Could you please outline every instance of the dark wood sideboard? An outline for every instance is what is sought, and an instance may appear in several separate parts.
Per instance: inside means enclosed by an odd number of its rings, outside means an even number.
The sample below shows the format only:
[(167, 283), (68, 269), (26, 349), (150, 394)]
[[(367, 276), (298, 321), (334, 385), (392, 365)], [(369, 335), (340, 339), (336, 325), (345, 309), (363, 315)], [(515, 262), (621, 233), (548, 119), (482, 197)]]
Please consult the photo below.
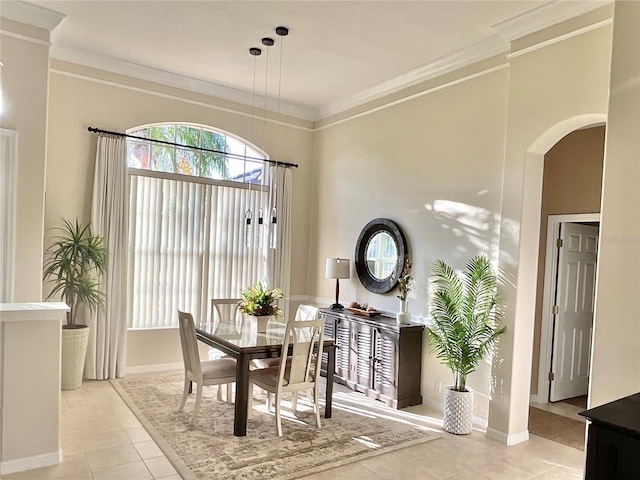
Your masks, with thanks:
[(585, 480), (640, 480), (640, 393), (639, 393), (579, 413), (591, 421), (588, 431), (587, 453), (585, 475)]
[(419, 324), (398, 325), (395, 318), (382, 315), (370, 317), (353, 314), (347, 310), (320, 309), (321, 314), (325, 320), (325, 335), (335, 338), (337, 347), (335, 363), (335, 380), (365, 394), (369, 397), (379, 400), (394, 408), (401, 408), (422, 403), (421, 388), (421, 372), (423, 333), (424, 326)]

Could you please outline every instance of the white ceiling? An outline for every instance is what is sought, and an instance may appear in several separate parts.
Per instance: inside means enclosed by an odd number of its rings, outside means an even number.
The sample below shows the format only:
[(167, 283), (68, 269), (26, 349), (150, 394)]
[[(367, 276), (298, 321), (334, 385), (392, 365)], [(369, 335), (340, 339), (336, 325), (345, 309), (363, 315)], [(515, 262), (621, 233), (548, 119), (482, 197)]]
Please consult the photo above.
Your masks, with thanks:
[[(52, 33), (52, 57), (187, 88), (250, 104), (262, 105), (266, 78), (271, 106), (276, 105), (280, 85), (280, 111), (315, 120), (422, 79), (447, 64), (447, 59), (456, 59), (450, 64), (459, 66), (460, 59), (488, 56), (506, 48), (505, 25), (526, 31), (528, 24), (545, 26), (598, 6), (598, 2), (520, 0), (372, 1), (108, 1), (39, 0), (28, 2), (67, 15)], [(252, 46), (262, 47), (260, 40), (264, 35), (276, 39), (276, 46), (269, 48), (268, 77), (265, 73), (267, 54), (257, 57), (255, 94), (253, 84), (255, 59), (247, 51)], [(280, 52), (280, 38), (273, 32), (279, 24), (291, 29)], [(278, 73), (280, 53), (283, 59), (281, 81)]]

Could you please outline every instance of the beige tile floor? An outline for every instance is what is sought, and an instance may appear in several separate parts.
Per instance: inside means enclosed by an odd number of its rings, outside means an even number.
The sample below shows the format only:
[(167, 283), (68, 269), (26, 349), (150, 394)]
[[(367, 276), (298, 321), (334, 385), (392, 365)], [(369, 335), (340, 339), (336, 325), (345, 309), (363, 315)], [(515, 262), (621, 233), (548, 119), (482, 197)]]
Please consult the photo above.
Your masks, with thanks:
[[(43, 480), (54, 479), (77, 480), (144, 480), (151, 479), (180, 480), (179, 475), (108, 382), (86, 381), (80, 390), (62, 393), (62, 410), (61, 441), (65, 460), (58, 465), (3, 476), (3, 480)], [(380, 479), (423, 480), (442, 479), (453, 480), (476, 479), (499, 479), (574, 480), (582, 478), (583, 452), (534, 436), (527, 442), (509, 447), (487, 438), (482, 432), (474, 431), (470, 436), (456, 436), (443, 432), (441, 439), (370, 458), (359, 462), (306, 477), (306, 480), (376, 480)], [(425, 406), (416, 406), (402, 411), (418, 415), (438, 428), (440, 413)]]

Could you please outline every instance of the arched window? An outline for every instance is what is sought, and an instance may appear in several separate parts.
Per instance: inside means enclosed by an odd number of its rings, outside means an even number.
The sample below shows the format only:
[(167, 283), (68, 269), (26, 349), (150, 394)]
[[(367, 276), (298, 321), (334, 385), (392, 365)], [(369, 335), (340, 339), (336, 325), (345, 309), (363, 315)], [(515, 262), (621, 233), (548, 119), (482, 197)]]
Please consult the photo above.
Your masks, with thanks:
[[(273, 207), (268, 182), (273, 172), (258, 160), (266, 156), (241, 138), (212, 128), (188, 124), (165, 123), (137, 127), (126, 132), (130, 135), (166, 142), (162, 143), (127, 138), (127, 161), (130, 175), (129, 282), (130, 312), (128, 326), (132, 328), (157, 328), (177, 326), (177, 309), (189, 311), (200, 321), (207, 321), (210, 298), (237, 298), (243, 289), (266, 277), (268, 251), (262, 228), (268, 222), (258, 222), (261, 211), (267, 216)], [(248, 242), (244, 235), (244, 222), (248, 211), (252, 212), (255, 228)]]
[(245, 183), (262, 184), (265, 178), (263, 160), (267, 158), (264, 153), (240, 138), (223, 131), (200, 125), (164, 123), (143, 126), (128, 130), (127, 134), (154, 141), (135, 140), (128, 137), (127, 163), (129, 168), (239, 182)]

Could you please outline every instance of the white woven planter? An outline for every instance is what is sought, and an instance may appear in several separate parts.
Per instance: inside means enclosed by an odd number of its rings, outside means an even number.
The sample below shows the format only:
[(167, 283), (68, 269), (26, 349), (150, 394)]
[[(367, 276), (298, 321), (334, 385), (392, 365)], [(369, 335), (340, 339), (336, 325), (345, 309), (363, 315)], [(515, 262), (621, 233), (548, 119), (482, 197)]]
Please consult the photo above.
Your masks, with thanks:
[(445, 431), (455, 434), (469, 434), (472, 430), (473, 408), (473, 392), (470, 388), (468, 392), (460, 392), (453, 390), (453, 386), (448, 386), (446, 390), (444, 401), (444, 418), (443, 427)]
[(79, 325), (74, 328), (62, 328), (62, 335), (61, 375), (61, 388), (63, 391), (74, 390), (81, 387), (89, 335), (89, 327), (85, 325)]

